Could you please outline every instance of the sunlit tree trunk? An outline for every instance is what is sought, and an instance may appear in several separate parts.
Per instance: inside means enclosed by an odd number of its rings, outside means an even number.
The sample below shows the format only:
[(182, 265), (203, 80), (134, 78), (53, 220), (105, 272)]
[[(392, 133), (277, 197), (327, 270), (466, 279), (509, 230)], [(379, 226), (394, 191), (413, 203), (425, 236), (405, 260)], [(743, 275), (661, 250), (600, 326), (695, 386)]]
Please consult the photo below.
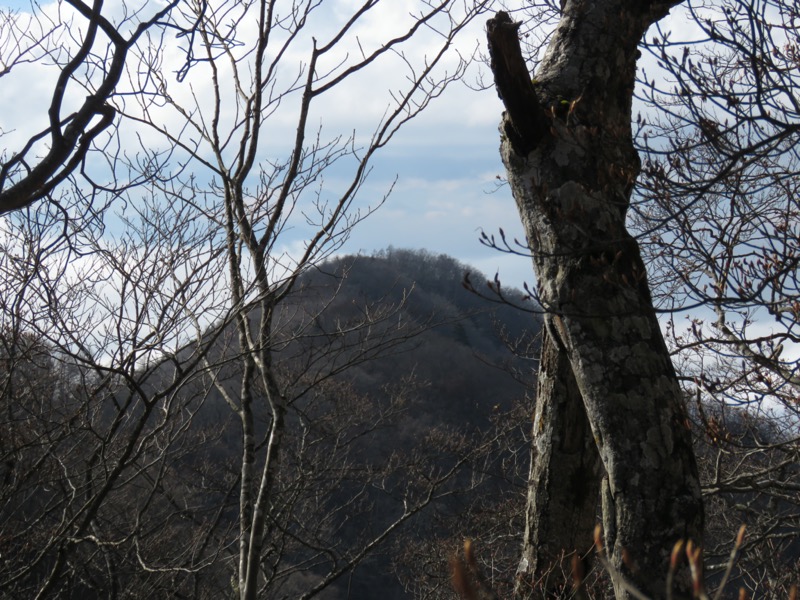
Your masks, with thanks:
[[(636, 586), (654, 597), (663, 597), (670, 549), (678, 539), (702, 537), (703, 513), (696, 465), (677, 379), (656, 318), (638, 245), (626, 230), (626, 215), (640, 163), (631, 138), (631, 106), (639, 41), (649, 25), (663, 17), (675, 3), (622, 0), (565, 1), (562, 18), (541, 65), (532, 80), (520, 53), (516, 25), (506, 13), (498, 13), (487, 25), (494, 78), (506, 108), (501, 127), (501, 153), (531, 249), (548, 333), (568, 361), (582, 399), (608, 483), (603, 503), (605, 540), (614, 565)], [(677, 591), (688, 592), (688, 582), (683, 576)], [(621, 586), (616, 587), (617, 598), (631, 597)], [(633, 559), (633, 569), (622, 562), (624, 553)], [(551, 497), (544, 499), (549, 505), (568, 500)], [(528, 501), (539, 502), (535, 489)]]

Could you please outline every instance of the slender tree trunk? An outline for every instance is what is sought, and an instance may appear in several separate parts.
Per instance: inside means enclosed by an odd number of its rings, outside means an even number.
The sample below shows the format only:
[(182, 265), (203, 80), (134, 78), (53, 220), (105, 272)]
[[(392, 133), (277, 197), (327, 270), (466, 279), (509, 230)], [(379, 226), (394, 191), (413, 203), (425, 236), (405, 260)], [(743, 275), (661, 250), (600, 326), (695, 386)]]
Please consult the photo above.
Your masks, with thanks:
[(555, 597), (569, 591), (569, 575), (575, 553), (583, 560), (588, 559), (593, 540), (590, 533), (595, 527), (602, 469), (578, 388), (567, 357), (544, 329), (541, 359), (538, 374), (536, 410), (533, 419), (532, 447), (523, 553), (517, 580), (517, 597), (536, 595)]
[[(562, 17), (538, 72), (532, 81), (520, 52), (516, 24), (502, 11), (489, 21), (487, 31), (495, 81), (506, 108), (501, 127), (501, 154), (534, 257), (533, 261), (547, 330), (570, 364), (606, 475), (607, 487), (603, 502), (605, 538), (614, 565), (641, 590), (654, 597), (665, 597), (665, 579), (671, 548), (678, 539), (702, 539), (703, 514), (697, 470), (675, 373), (654, 312), (639, 248), (624, 226), (632, 188), (641, 166), (631, 136), (631, 108), (639, 41), (650, 24), (664, 16), (677, 1), (651, 2), (644, 0), (565, 0)], [(678, 593), (688, 593), (688, 580), (683, 575)], [(633, 569), (623, 563), (624, 553), (633, 558)], [(550, 505), (567, 499), (543, 498)], [(617, 598), (630, 597), (618, 586)]]

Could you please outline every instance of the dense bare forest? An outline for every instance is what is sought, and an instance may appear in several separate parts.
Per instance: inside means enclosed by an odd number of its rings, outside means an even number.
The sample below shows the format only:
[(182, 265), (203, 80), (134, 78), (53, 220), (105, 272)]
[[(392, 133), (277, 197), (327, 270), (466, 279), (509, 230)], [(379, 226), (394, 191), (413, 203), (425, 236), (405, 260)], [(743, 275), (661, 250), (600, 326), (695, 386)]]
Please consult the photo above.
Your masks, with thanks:
[[(530, 365), (537, 333), (527, 315), (507, 306), (489, 306), (460, 286), (467, 267), (448, 257), (392, 249), (372, 257), (344, 257), (327, 262), (301, 279), (297, 292), (277, 318), (280, 327), (302, 332), (277, 352), (276, 362), (298, 391), (286, 414), (290, 446), (270, 512), (272, 532), (266, 554), (274, 568), (270, 585), (276, 595), (299, 596), (325, 578), (339, 560), (353, 560), (346, 572), (321, 592), (321, 597), (371, 598), (378, 588), (386, 598), (406, 598), (420, 583), (414, 574), (422, 558), (407, 549), (438, 542), (439, 564), (428, 564), (438, 585), (447, 584), (446, 560), (459, 536), (488, 527), (477, 517), (522, 502), (527, 462), (525, 418), (521, 411), (533, 372)], [(231, 551), (236, 541), (236, 458), (241, 451), (223, 389), (237, 375), (233, 367), (216, 390), (200, 379), (187, 383), (168, 400), (181, 408), (180, 432), (149, 430), (153, 443), (131, 462), (128, 475), (104, 500), (92, 538), (78, 545), (58, 588), (59, 598), (105, 598), (115, 588), (122, 597), (187, 595), (207, 597), (231, 594)], [(3, 336), (3, 487), (2, 500), (4, 597), (24, 597), (36, 587), (57, 554), (59, 516), (77, 511), (75, 491), (89, 484), (95, 469), (105, 468), (97, 456), (114, 451), (112, 444), (94, 445), (91, 440), (115, 426), (113, 412), (102, 405), (128, 401), (124, 382), (106, 382), (96, 401), (81, 395), (93, 375), (64, 358), (42, 338)], [(368, 310), (386, 312), (376, 336), (392, 339), (376, 356), (363, 356), (359, 330), (348, 330)], [(171, 360), (147, 367), (141, 388), (155, 391), (176, 377)], [(225, 346), (229, 334), (211, 329), (204, 334), (215, 340), (207, 353), (222, 365), (237, 355)], [(378, 537), (414, 501), (415, 513), (386, 541)], [(506, 570), (514, 560), (520, 536), (505, 530)], [(349, 552), (375, 539), (380, 540), (357, 561)], [(342, 374), (324, 363), (332, 356), (349, 366)], [(508, 350), (509, 332), (515, 332), (513, 342), (529, 354), (518, 356)], [(318, 372), (326, 372), (327, 380), (308, 390), (308, 379)], [(91, 548), (93, 538), (117, 539), (100, 550)], [(255, 415), (256, 427), (263, 428), (268, 418), (261, 408)], [(194, 568), (177, 567), (187, 559)], [(123, 423), (119, 435), (131, 435)]]
[[(798, 7), (791, 0), (362, 0), (206, 0), (115, 3), (63, 0), (0, 11), (0, 123), (0, 598), (481, 598), (590, 598), (793, 597), (800, 563), (799, 288), (798, 134), (800, 130)], [(392, 144), (419, 149), (404, 133), (411, 127), (446, 160), (456, 155), (477, 109), (499, 119), (501, 174), (490, 174), (491, 190), (515, 206), (524, 232), (516, 239), (481, 222), (483, 245), (529, 262), (534, 279), (520, 293), (443, 255), (389, 248), (372, 255), (347, 255), (351, 238), (394, 194), (415, 192), (386, 171), (402, 154), (385, 155)], [(447, 231), (476, 205), (428, 196), (416, 215), (447, 217)], [(423, 119), (456, 91), (461, 105), (437, 110), (447, 134)], [(496, 91), (492, 109), (467, 107), (469, 96)], [(439, 195), (460, 188), (442, 179)]]

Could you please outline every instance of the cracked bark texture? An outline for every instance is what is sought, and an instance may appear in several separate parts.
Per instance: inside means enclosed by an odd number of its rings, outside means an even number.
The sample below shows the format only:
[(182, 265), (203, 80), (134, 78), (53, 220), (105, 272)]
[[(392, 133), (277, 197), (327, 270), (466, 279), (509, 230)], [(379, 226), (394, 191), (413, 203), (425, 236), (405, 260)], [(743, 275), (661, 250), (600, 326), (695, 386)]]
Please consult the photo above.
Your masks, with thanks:
[(576, 551), (581, 559), (588, 560), (593, 542), (591, 534), (596, 522), (596, 512), (602, 469), (577, 384), (566, 356), (545, 329), (538, 375), (536, 408), (533, 416), (532, 455), (529, 479), (525, 539), (517, 592), (518, 598), (533, 595), (556, 597), (570, 589), (569, 576), (573, 556)]
[[(546, 454), (535, 448), (533, 454), (540, 465), (533, 467), (529, 494), (528, 531), (519, 579), (533, 579), (544, 541), (536, 531), (555, 532), (562, 517), (552, 506), (576, 500), (554, 497), (556, 488), (542, 484), (542, 477), (563, 477), (556, 462), (559, 440), (571, 421), (566, 412), (573, 397), (580, 396), (605, 475), (603, 500), (605, 543), (614, 565), (641, 590), (654, 598), (664, 597), (669, 553), (677, 539), (702, 540), (703, 512), (696, 466), (677, 379), (652, 305), (645, 270), (636, 240), (626, 231), (625, 220), (640, 163), (632, 142), (631, 108), (639, 41), (649, 26), (664, 16), (678, 1), (650, 2), (643, 0), (565, 0), (562, 17), (537, 73), (532, 81), (520, 52), (517, 29), (507, 13), (500, 12), (486, 24), (496, 88), (506, 107), (501, 125), (501, 154), (532, 252), (540, 301), (546, 312), (545, 323), (553, 344), (574, 380), (578, 391), (570, 393), (568, 388), (540, 386), (536, 412), (554, 421), (541, 427), (554, 433), (550, 440), (535, 439), (538, 446), (551, 445), (546, 462), (539, 459)], [(682, 574), (676, 596), (690, 593), (688, 579)], [(582, 522), (575, 521), (572, 532), (561, 536), (577, 539)], [(632, 570), (622, 562), (623, 548), (634, 561)], [(618, 586), (617, 598), (628, 598), (630, 594)], [(587, 489), (596, 489), (597, 479), (587, 483)]]

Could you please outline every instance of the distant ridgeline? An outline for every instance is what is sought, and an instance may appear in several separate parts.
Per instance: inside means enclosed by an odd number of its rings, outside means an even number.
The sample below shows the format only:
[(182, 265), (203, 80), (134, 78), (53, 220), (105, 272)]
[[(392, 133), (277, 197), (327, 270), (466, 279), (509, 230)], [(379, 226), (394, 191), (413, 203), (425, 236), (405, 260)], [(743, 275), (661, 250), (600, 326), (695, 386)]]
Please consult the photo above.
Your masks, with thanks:
[[(540, 321), (536, 315), (479, 297), (461, 286), (468, 267), (449, 257), (417, 251), (391, 249), (372, 256), (346, 256), (328, 260), (305, 273), (278, 310), (274, 326), (274, 370), (289, 399), (285, 418), (287, 431), (273, 502), (275, 533), (267, 542), (274, 545), (275, 594), (299, 598), (334, 562), (320, 556), (319, 547), (333, 548), (341, 556), (389, 526), (403, 511), (405, 498), (423, 495), (432, 478), (449, 473), (436, 499), (374, 550), (354, 571), (337, 579), (318, 598), (374, 599), (379, 589), (381, 600), (414, 598), (411, 588), (420, 586), (420, 572), (447, 582), (452, 540), (480, 536), (482, 528), (492, 524), (485, 516), (510, 524), (498, 507), (522, 517), (529, 451), (524, 437), (530, 433), (531, 396)], [(212, 375), (201, 371), (178, 392), (188, 405), (198, 405), (190, 434), (203, 442), (187, 450), (173, 467), (184, 474), (205, 469), (207, 480), (196, 498), (187, 491), (176, 490), (177, 497), (191, 497), (201, 510), (222, 515), (217, 525), (228, 548), (236, 548), (238, 499), (224, 490), (239, 478), (241, 427), (221, 392), (209, 383)], [(235, 400), (241, 391), (236, 328), (231, 324), (209, 329), (204, 336), (214, 380)], [(229, 563), (219, 560), (198, 575), (199, 589), (225, 588), (230, 578)], [(154, 388), (175, 376), (173, 363), (167, 360), (149, 370)], [(264, 403), (257, 397), (255, 437), (263, 440), (270, 421)], [(197, 534), (191, 521), (181, 521), (175, 539), (192, 539)], [(512, 574), (521, 541), (506, 535)], [(184, 363), (196, 348), (190, 343), (178, 354)], [(477, 288), (484, 275), (473, 272), (470, 279)], [(249, 316), (254, 323), (260, 316), (255, 310)], [(523, 522), (513, 527), (521, 535)], [(309, 525), (317, 526), (311, 537)]]
[[(289, 319), (311, 318), (316, 329), (330, 335), (360, 320), (368, 310), (388, 336), (408, 337), (385, 351), (387, 355), (347, 367), (339, 376), (363, 395), (379, 403), (393, 388), (408, 385), (414, 390), (394, 425), (385, 429), (380, 436), (365, 438), (364, 453), (374, 457), (387, 457), (393, 453), (436, 452), (423, 447), (439, 428), (476, 439), (497, 435), (498, 416), (523, 405), (535, 382), (535, 361), (540, 321), (537, 316), (506, 304), (494, 303), (464, 289), (463, 278), (467, 271), (477, 289), (487, 278), (451, 257), (415, 250), (389, 249), (370, 256), (343, 256), (328, 261), (306, 274), (286, 312)], [(437, 544), (449, 548), (444, 540), (480, 536), (486, 513), (495, 510), (482, 504), (482, 515), (471, 521), (475, 505), (490, 500), (510, 504), (509, 496), (525, 489), (528, 453), (524, 438), (530, 427), (530, 409), (522, 414), (498, 444), (516, 447), (494, 448), (495, 458), (474, 467), (496, 472), (480, 474), (485, 480), (471, 490), (445, 498), (406, 530), (407, 542), (393, 542), (359, 568), (330, 598), (373, 599), (378, 589), (383, 600), (412, 598), (410, 591), (422, 571), (439, 569), (447, 576), (447, 555), (436, 555)], [(402, 548), (415, 548), (414, 555), (426, 554), (431, 564), (408, 563)], [(294, 349), (298, 357), (311, 354), (317, 341), (310, 332), (302, 349)], [(521, 457), (517, 473), (506, 472), (499, 465)], [(394, 514), (382, 499), (376, 499), (374, 514)], [(520, 540), (509, 540), (510, 560), (516, 564)], [(402, 570), (405, 563), (407, 576), (405, 589), (392, 570)], [(459, 475), (461, 482), (476, 477), (469, 467)], [(509, 291), (510, 297), (524, 305), (523, 293)], [(443, 441), (442, 456), (448, 452)]]
[[(468, 430), (484, 426), (491, 415), (507, 408), (525, 396), (527, 387), (534, 383), (540, 317), (510, 305), (490, 301), (464, 289), (462, 282), (466, 272), (477, 289), (487, 277), (449, 256), (432, 254), (422, 250), (400, 250), (391, 248), (369, 256), (343, 256), (325, 261), (303, 275), (288, 299), (281, 304), (275, 327), (278, 365), (282, 372), (330, 372), (365, 396), (383, 396), (387, 387), (399, 385), (413, 375), (420, 404), (415, 418)], [(213, 361), (237, 352), (232, 324), (225, 327), (229, 331), (212, 344)], [(529, 305), (521, 291), (505, 291), (515, 304)], [(206, 404), (229, 410), (220, 396)], [(193, 352), (192, 343), (183, 352)], [(259, 318), (255, 310), (250, 318)]]
[[(316, 320), (317, 325), (329, 331), (335, 330), (335, 322), (347, 322), (358, 318), (366, 305), (392, 314), (386, 324), (398, 328), (397, 335), (407, 334), (409, 339), (388, 352), (390, 356), (347, 369), (344, 376), (364, 393), (380, 393), (381, 387), (412, 372), (418, 381), (425, 383), (424, 395), (430, 398), (431, 416), (461, 427), (485, 419), (488, 412), (504, 407), (523, 392), (520, 383), (497, 367), (512, 371), (533, 383), (535, 348), (540, 321), (537, 316), (506, 304), (494, 303), (464, 289), (462, 282), (466, 272), (477, 288), (486, 277), (447, 255), (435, 255), (422, 250), (401, 250), (390, 248), (370, 256), (345, 256), (330, 260), (305, 276), (302, 288), (297, 295), (298, 303), (325, 302), (325, 312)], [(522, 292), (510, 292), (510, 297), (524, 305)], [(515, 348), (520, 357), (510, 350), (509, 345)]]

